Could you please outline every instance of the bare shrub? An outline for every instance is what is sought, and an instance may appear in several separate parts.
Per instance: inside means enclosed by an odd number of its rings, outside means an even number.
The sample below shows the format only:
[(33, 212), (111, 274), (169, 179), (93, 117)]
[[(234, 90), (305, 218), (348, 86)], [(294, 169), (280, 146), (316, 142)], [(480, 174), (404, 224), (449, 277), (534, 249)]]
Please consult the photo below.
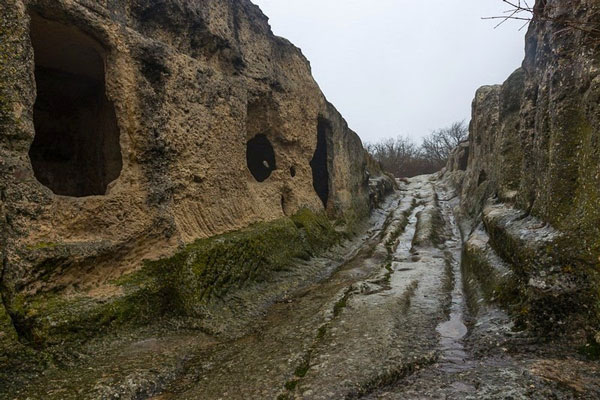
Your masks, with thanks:
[(367, 143), (365, 147), (372, 157), (381, 164), (382, 168), (399, 178), (434, 173), (444, 167), (452, 150), (461, 142), (467, 139), (468, 131), (465, 121), (454, 123), (450, 126), (433, 132), (425, 138), (420, 146), (414, 143), (410, 138), (400, 136), (394, 139), (390, 138), (373, 143)]

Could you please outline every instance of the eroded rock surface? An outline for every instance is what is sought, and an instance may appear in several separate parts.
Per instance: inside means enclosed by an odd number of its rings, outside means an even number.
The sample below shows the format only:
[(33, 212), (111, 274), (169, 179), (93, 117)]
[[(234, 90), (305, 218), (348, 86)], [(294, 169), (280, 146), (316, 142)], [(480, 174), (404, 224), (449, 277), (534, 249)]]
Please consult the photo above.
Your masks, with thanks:
[[(570, 28), (564, 23), (565, 19), (576, 21), (578, 26), (598, 26), (598, 1), (565, 2), (549, 0), (536, 2), (536, 15), (526, 36), (526, 56), (522, 66), (501, 85), (482, 87), (474, 98), (468, 149), (468, 167), (460, 169), (458, 161), (464, 153), (463, 145), (452, 157), (443, 177), (460, 191), (463, 227), (467, 242), (467, 257), (480, 266), (498, 259), (508, 264), (512, 272), (511, 283), (501, 278), (492, 297), (507, 299), (523, 324), (546, 333), (583, 328), (591, 338), (599, 328), (600, 212), (600, 128), (598, 99), (600, 95), (598, 54), (600, 41), (596, 35), (577, 28)], [(482, 271), (504, 270), (503, 266), (485, 266)]]
[(470, 269), (461, 268), (462, 241), (454, 214), (458, 201), (452, 190), (433, 176), (412, 178), (374, 212), (369, 221), (369, 229), (314, 258), (289, 269), (282, 283), (305, 270), (322, 272), (321, 279), (290, 289), (287, 295), (255, 319), (250, 329), (236, 338), (210, 334), (173, 320), (143, 327), (124, 335), (109, 335), (91, 341), (76, 349), (76, 356), (44, 369), (14, 372), (5, 386), (0, 385), (0, 396), (18, 399), (208, 399), (491, 399), (594, 399), (600, 395), (600, 367), (573, 352), (571, 342), (553, 342), (551, 346), (526, 332), (516, 332), (509, 316), (492, 302), (486, 300), (485, 291)]
[[(0, 239), (2, 299), (21, 337), (41, 345), (51, 339), (58, 326), (94, 331), (94, 325), (71, 320), (76, 313), (103, 324), (122, 317), (119, 300), (129, 293), (122, 280), (142, 267), (144, 259), (161, 259), (181, 251), (192, 242), (262, 223), (286, 218), (308, 209), (347, 221), (358, 221), (368, 214), (370, 206), (366, 157), (360, 140), (323, 95), (311, 75), (310, 65), (297, 47), (271, 33), (267, 18), (249, 1), (214, 0), (102, 1), (6, 0), (0, 11), (0, 213), (2, 224)], [(288, 219), (286, 232), (297, 238), (292, 222)]]
[[(248, 1), (165, 1), (7, 0), (0, 11), (0, 156), (2, 297), (10, 316), (0, 307), (0, 397), (19, 399), (363, 399), (594, 399), (600, 397), (600, 367), (585, 357), (600, 353), (595, 333), (597, 297), (598, 161), (594, 42), (582, 32), (567, 31), (548, 21), (535, 20), (529, 33), (526, 63), (503, 86), (482, 88), (476, 96), (469, 143), (461, 143), (443, 174), (391, 183), (365, 155), (359, 140), (318, 89), (299, 50), (270, 32), (266, 18)], [(574, 12), (581, 18), (595, 18), (592, 1), (569, 6), (549, 0), (552, 13)], [(573, 325), (593, 338), (586, 346), (581, 336), (544, 337)], [(66, 140), (53, 140), (53, 131)]]

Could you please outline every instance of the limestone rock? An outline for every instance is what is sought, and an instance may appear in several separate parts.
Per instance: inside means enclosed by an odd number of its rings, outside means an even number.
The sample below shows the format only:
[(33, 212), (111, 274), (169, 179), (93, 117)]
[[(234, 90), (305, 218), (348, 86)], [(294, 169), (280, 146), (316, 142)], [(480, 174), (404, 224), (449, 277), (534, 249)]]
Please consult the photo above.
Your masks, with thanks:
[[(593, 0), (586, 0), (567, 3), (556, 0), (536, 1), (537, 16), (532, 23), (526, 37), (526, 56), (522, 67), (512, 74), (503, 85), (482, 87), (477, 93), (473, 102), (473, 113), (470, 127), (468, 168), (462, 173), (452, 158), (445, 173), (461, 186), (461, 211), (477, 226), (488, 200), (498, 203), (502, 214), (521, 213), (512, 225), (500, 229), (506, 234), (494, 235), (499, 225), (488, 218), (486, 226), (490, 232), (490, 244), (498, 253), (508, 259), (522, 283), (521, 297), (516, 300), (533, 325), (537, 319), (545, 319), (571, 326), (582, 320), (584, 326), (596, 325), (599, 315), (598, 305), (600, 256), (600, 89), (599, 37), (581, 30), (567, 28), (560, 22), (561, 16), (568, 15), (588, 26), (597, 26), (600, 3)], [(533, 297), (527, 287), (528, 282), (548, 281), (550, 276), (554, 283), (544, 283), (544, 288)], [(545, 246), (540, 245), (539, 233), (554, 231), (556, 236)], [(518, 225), (528, 222), (531, 226), (520, 233), (515, 230)], [(530, 310), (545, 308), (547, 312), (535, 312)], [(538, 18), (545, 13), (551, 18)]]
[[(305, 208), (335, 216), (363, 216), (369, 212), (368, 176), (362, 142), (332, 105), (328, 103), (312, 77), (310, 65), (297, 47), (272, 33), (266, 17), (250, 0), (102, 0), (4, 0), (0, 13), (0, 254), (2, 262), (2, 298), (11, 315), (37, 319), (28, 298), (45, 292), (82, 293), (97, 299), (110, 298), (120, 291), (111, 282), (139, 268), (142, 260), (163, 258), (195, 240), (295, 214)], [(30, 327), (17, 317), (16, 326), (25, 333)]]
[(469, 139), (469, 162), (465, 172), (460, 171), (453, 156), (444, 174), (461, 188), (461, 211), (477, 226), (483, 217), (493, 250), (509, 263), (519, 281), (520, 293), (512, 302), (519, 304), (521, 315), (534, 327), (542, 326), (547, 332), (563, 326), (588, 327), (596, 325), (600, 316), (598, 297), (600, 258), (600, 132), (599, 106), (600, 90), (599, 62), (600, 40), (594, 35), (578, 29), (570, 29), (560, 22), (562, 16), (568, 15), (589, 26), (598, 25), (598, 1), (586, 0), (571, 3), (549, 0), (536, 2), (537, 17), (532, 22), (526, 38), (526, 56), (522, 67), (512, 74), (503, 85), (482, 87), (475, 96)]

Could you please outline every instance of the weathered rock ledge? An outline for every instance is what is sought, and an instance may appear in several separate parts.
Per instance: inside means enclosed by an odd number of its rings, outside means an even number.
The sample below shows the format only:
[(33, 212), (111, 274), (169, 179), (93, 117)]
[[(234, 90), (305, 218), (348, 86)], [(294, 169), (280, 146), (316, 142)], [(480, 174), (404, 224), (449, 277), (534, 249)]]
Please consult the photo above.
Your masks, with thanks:
[(460, 211), (465, 238), (467, 264), (476, 270), (491, 296), (508, 302), (524, 325), (545, 333), (582, 329), (592, 335), (599, 329), (600, 305), (600, 163), (600, 123), (599, 116), (600, 80), (599, 69), (600, 39), (579, 29), (567, 29), (559, 22), (562, 15), (576, 16), (581, 23), (598, 26), (598, 1), (579, 1), (567, 4), (556, 0), (536, 1), (537, 16), (532, 23), (526, 37), (526, 56), (522, 66), (502, 85), (482, 87), (475, 96), (468, 144), (461, 145), (452, 156), (443, 174), (447, 183), (457, 188), (461, 201)]
[(40, 345), (95, 333), (118, 322), (154, 318), (164, 310), (178, 309), (197, 316), (206, 299), (225, 295), (226, 287), (243, 287), (246, 281), (261, 281), (299, 257), (309, 257), (333, 243), (343, 228), (333, 228), (325, 215), (349, 226), (359, 222), (374, 204), (369, 189), (368, 176), (375, 178), (382, 172), (369, 169), (361, 141), (321, 92), (311, 75), (310, 65), (297, 47), (272, 34), (266, 16), (248, 0), (152, 0), (104, 1), (74, 0), (6, 0), (0, 11), (0, 246), (2, 300), (20, 336)]

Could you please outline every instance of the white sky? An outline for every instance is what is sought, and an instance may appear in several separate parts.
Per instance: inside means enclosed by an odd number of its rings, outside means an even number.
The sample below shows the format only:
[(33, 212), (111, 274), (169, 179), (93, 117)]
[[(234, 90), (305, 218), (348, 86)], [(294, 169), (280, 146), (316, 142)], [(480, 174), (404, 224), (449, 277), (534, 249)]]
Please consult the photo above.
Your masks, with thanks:
[(469, 121), (471, 102), (477, 88), (483, 85), (501, 83), (520, 65), (524, 56), (524, 30), (518, 31), (522, 24), (511, 22), (495, 30), (496, 21), (483, 21), (480, 17), (500, 15), (508, 8), (499, 0), (253, 0), (270, 19), (270, 23), (275, 34), (287, 38), (302, 50), (311, 63), (314, 77), (329, 100), (334, 104), (364, 141), (373, 141), (381, 138), (407, 135), (417, 140), (434, 130), (464, 119)]

